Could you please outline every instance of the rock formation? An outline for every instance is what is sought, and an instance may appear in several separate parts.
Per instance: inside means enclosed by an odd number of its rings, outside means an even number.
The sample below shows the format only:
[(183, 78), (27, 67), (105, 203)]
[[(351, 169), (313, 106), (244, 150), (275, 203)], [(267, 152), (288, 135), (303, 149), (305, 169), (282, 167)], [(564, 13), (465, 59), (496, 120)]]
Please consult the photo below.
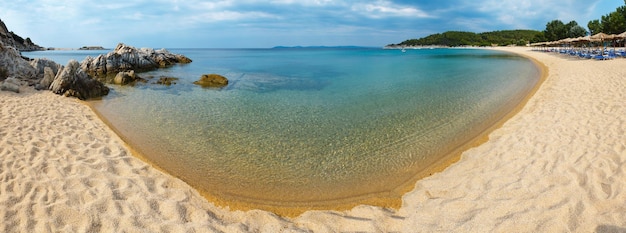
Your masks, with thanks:
[[(31, 81), (30, 85), (35, 84), (35, 88), (39, 90), (47, 89), (53, 80), (56, 75), (59, 71), (63, 69), (63, 66), (53, 61), (46, 59), (41, 59), (37, 58), (29, 62), (31, 66), (35, 69), (35, 75)], [(46, 74), (46, 69), (48, 70)]]
[(228, 85), (228, 79), (218, 74), (206, 74), (201, 76), (201, 77), (198, 81), (194, 82), (194, 84), (199, 85), (203, 87), (223, 87), (227, 85)]
[(43, 50), (43, 47), (37, 45), (32, 42), (30, 38), (23, 39), (23, 38), (8, 30), (5, 24), (0, 19), (0, 41), (4, 43), (5, 46), (10, 46), (15, 48), (20, 51), (26, 51)]
[(100, 82), (92, 78), (82, 70), (79, 63), (75, 60), (70, 60), (66, 66), (55, 77), (49, 88), (52, 92), (66, 96), (71, 96), (76, 97), (82, 100), (100, 97), (108, 94), (109, 88)]
[[(0, 40), (0, 73), (3, 73), (4, 78), (13, 77), (22, 80), (32, 80), (37, 79), (37, 73), (36, 69), (31, 66), (21, 55), (19, 51), (14, 48), (10, 46), (5, 46)], [(0, 79), (4, 79), (1, 76)]]
[(44, 59), (35, 59), (30, 61), (23, 57), (17, 49), (10, 45), (6, 45), (4, 41), (8, 35), (13, 35), (9, 33), (5, 25), (0, 20), (0, 53), (0, 90), (6, 90), (15, 92), (19, 92), (21, 86), (27, 85), (36, 87), (36, 89), (43, 90), (47, 89), (51, 90), (55, 93), (70, 96), (74, 96), (80, 99), (96, 98), (108, 94), (109, 89), (100, 82), (93, 79), (80, 69), (80, 64), (74, 60), (69, 62), (66, 68), (50, 60)]
[(116, 47), (112, 52), (93, 58), (94, 57), (88, 57), (83, 60), (81, 64), (81, 69), (91, 75), (98, 76), (109, 74), (115, 74), (122, 71), (128, 71), (133, 70), (137, 72), (149, 71), (154, 69), (167, 67), (179, 63), (190, 63), (191, 59), (179, 54), (173, 54), (164, 49), (156, 50), (149, 48), (144, 48), (140, 49), (120, 43)]

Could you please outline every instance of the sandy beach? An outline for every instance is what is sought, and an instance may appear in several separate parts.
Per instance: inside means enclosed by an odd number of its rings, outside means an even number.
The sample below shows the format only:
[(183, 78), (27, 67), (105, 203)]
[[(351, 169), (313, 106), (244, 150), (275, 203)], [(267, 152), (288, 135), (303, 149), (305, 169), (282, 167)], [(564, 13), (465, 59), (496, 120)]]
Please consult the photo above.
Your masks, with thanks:
[(187, 184), (154, 168), (136, 157), (123, 141), (81, 101), (23, 87), (20, 94), (0, 91), (0, 232), (626, 232), (626, 58), (605, 61), (583, 60), (566, 56), (532, 51), (528, 48), (497, 48), (533, 58), (548, 67), (547, 79), (519, 112), (490, 134), (488, 141), (463, 153), (460, 160), (443, 171), (416, 182), (414, 189), (404, 195), (402, 207), (397, 210), (363, 205), (347, 211), (309, 211), (296, 218), (286, 218), (264, 211), (233, 211), (219, 207), (209, 202)]

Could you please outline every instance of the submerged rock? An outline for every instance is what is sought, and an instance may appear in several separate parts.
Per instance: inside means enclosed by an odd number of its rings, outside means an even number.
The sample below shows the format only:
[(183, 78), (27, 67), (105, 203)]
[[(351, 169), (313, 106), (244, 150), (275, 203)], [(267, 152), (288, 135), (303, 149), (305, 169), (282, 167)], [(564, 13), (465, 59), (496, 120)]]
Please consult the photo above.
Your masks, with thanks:
[(100, 97), (108, 94), (109, 88), (102, 83), (92, 78), (80, 68), (80, 64), (75, 60), (70, 60), (66, 66), (56, 76), (49, 89), (56, 94), (61, 94), (65, 96), (72, 96), (83, 100)]
[(180, 79), (179, 78), (171, 77), (161, 77), (153, 84), (157, 84), (169, 86), (173, 84), (176, 84), (176, 81)]
[(149, 48), (143, 48), (139, 49), (121, 43), (116, 46), (115, 50), (106, 54), (97, 56), (96, 58), (88, 57), (82, 61), (80, 66), (82, 70), (92, 75), (97, 75), (114, 74), (123, 71), (127, 71), (134, 70), (138, 72), (154, 70), (154, 69), (167, 67), (179, 63), (190, 63), (192, 60), (182, 55), (174, 54), (164, 49), (156, 50)]
[(194, 84), (199, 85), (203, 87), (223, 87), (228, 85), (228, 79), (225, 77), (221, 75), (217, 74), (205, 74), (204, 76), (203, 74), (199, 80), (194, 82)]

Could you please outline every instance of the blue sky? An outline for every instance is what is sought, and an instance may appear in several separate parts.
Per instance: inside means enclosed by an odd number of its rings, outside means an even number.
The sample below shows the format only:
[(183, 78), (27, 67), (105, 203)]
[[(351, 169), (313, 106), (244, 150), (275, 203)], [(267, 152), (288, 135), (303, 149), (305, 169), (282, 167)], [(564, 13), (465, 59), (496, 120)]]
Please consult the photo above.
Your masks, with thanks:
[(526, 29), (543, 30), (548, 21), (559, 19), (566, 23), (574, 19), (585, 28), (589, 20), (597, 19), (625, 4), (622, 0), (463, 0), (412, 1), (406, 0), (363, 0), (343, 1), (321, 0), (223, 0), (209, 1), (187, 0), (118, 0), (98, 1), (76, 0), (0, 0), (0, 17), (10, 30), (24, 37), (30, 37), (35, 43), (47, 47), (74, 48), (86, 45), (99, 45), (110, 48), (121, 42), (138, 47), (173, 48), (263, 48), (276, 46), (313, 45), (335, 46), (339, 45), (382, 46), (449, 30), (479, 32), (514, 29)]

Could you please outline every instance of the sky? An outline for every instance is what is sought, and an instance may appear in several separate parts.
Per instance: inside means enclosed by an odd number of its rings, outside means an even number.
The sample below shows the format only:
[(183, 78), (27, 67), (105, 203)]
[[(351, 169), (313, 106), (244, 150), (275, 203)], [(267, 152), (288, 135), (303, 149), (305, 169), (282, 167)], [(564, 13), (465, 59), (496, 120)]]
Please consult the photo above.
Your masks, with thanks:
[(558, 19), (565, 23), (574, 20), (585, 28), (589, 20), (598, 19), (625, 4), (622, 0), (400, 0), (360, 0), (344, 1), (322, 0), (220, 0), (210, 1), (188, 0), (109, 0), (103, 1), (71, 0), (0, 0), (0, 18), (10, 30), (25, 38), (29, 37), (37, 44), (45, 47), (74, 48), (85, 46), (101, 46), (112, 48), (120, 42), (137, 47), (170, 48), (265, 48), (277, 46), (340, 46), (349, 45), (378, 47), (447, 31), (462, 31), (479, 32), (520, 29), (544, 30), (547, 22)]

